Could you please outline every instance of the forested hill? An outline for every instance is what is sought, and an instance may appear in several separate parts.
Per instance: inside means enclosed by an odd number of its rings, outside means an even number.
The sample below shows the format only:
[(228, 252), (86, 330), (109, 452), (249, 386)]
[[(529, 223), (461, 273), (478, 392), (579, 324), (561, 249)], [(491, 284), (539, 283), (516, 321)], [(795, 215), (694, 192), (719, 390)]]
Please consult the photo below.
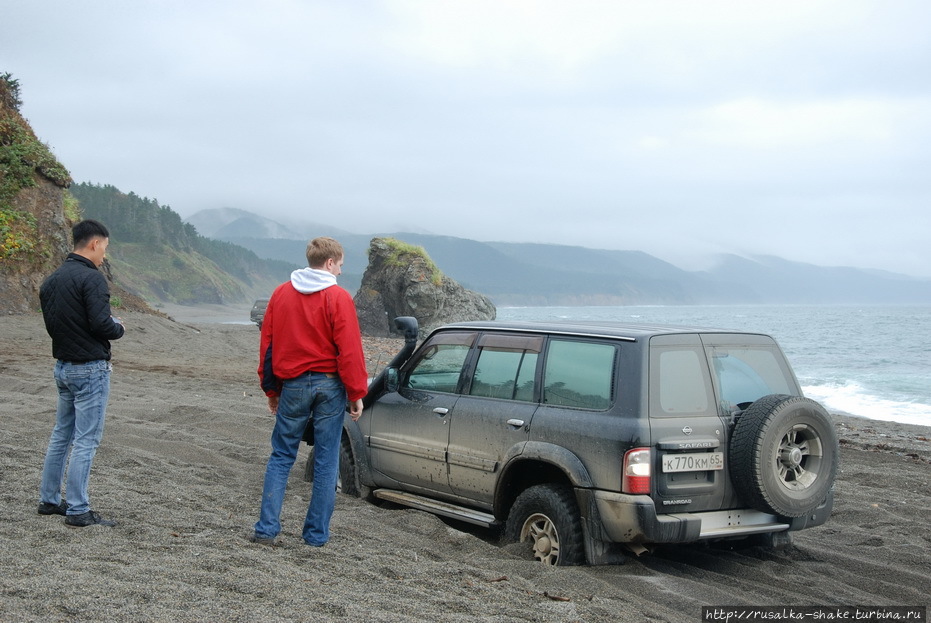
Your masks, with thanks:
[(108, 253), (114, 279), (124, 288), (153, 304), (160, 302), (183, 304), (209, 303), (222, 304), (249, 302), (255, 298), (267, 295), (274, 287), (288, 278), (291, 271), (298, 266), (283, 261), (262, 259), (251, 251), (231, 243), (205, 238), (168, 206), (161, 205), (154, 199), (143, 198), (133, 193), (124, 193), (112, 186), (83, 183), (71, 186), (71, 193), (79, 202), (83, 217), (100, 220), (109, 228), (111, 237)]

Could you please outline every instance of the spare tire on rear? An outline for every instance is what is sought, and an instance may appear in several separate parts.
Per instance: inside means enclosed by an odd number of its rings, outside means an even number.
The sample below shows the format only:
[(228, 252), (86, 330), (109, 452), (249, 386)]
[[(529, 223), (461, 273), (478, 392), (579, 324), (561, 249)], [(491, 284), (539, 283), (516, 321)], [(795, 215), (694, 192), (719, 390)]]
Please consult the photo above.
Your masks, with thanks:
[(730, 443), (728, 464), (731, 480), (738, 494), (746, 504), (758, 510), (786, 517), (799, 517), (811, 512), (824, 502), (833, 486), (838, 466), (839, 452), (838, 441), (830, 416), (819, 403), (804, 397), (774, 394), (761, 398), (749, 406), (737, 419)]

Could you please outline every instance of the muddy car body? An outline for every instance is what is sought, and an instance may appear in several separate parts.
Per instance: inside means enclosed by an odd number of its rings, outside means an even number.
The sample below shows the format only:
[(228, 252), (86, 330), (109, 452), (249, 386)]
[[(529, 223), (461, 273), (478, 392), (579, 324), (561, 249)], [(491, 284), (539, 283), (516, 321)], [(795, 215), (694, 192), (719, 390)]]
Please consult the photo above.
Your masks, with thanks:
[(624, 550), (641, 552), (656, 544), (728, 539), (778, 546), (788, 544), (790, 532), (822, 524), (830, 517), (838, 454), (837, 440), (829, 416), (819, 404), (804, 397), (789, 363), (773, 338), (763, 334), (709, 329), (594, 323), (458, 323), (436, 329), (415, 350), (408, 321), (408, 345), (373, 382), (360, 421), (345, 420), (339, 484), (345, 493), (394, 502), (480, 525), (502, 527), (506, 540), (527, 542), (535, 557), (547, 564), (598, 564), (624, 561)]

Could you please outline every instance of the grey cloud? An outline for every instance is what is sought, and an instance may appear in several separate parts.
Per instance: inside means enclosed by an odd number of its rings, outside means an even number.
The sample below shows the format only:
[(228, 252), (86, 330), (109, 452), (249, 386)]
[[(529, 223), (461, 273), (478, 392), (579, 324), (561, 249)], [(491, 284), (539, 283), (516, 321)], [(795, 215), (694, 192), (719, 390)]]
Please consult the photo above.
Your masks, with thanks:
[(689, 2), (642, 6), (577, 3), (572, 13), (559, 4), (540, 4), (534, 22), (521, 24), (518, 4), (475, 4), (457, 29), (436, 32), (438, 5), (237, 0), (219, 5), (176, 1), (23, 3), (5, 0), (0, 71), (10, 71), (22, 83), (25, 115), (80, 181), (108, 183), (167, 204), (183, 215), (214, 207), (237, 207), (283, 218), (293, 214), (361, 232), (401, 227), (486, 240), (553, 242), (641, 250), (688, 265), (708, 252), (765, 253), (827, 265), (851, 265), (931, 276), (931, 252), (922, 240), (931, 229), (926, 213), (931, 187), (926, 171), (931, 132), (928, 76), (931, 42), (925, 33), (931, 9), (927, 2), (762, 2), (751, 12), (740, 2), (706, 2), (699, 14)]

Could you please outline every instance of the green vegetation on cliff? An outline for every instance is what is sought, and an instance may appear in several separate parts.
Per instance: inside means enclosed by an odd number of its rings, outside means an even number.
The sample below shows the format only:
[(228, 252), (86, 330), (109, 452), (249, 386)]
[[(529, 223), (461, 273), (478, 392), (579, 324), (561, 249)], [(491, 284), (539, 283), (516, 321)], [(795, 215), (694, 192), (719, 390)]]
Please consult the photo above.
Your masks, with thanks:
[(65, 189), (71, 182), (70, 174), (53, 155), (47, 145), (39, 140), (19, 111), (21, 104), (18, 81), (6, 72), (0, 76), (0, 260), (16, 261), (38, 254), (48, 257), (51, 253), (42, 242), (35, 216), (14, 206), (14, 200), (23, 189), (36, 187), (38, 175)]
[(407, 266), (411, 264), (413, 260), (418, 259), (423, 262), (428, 273), (429, 280), (435, 285), (441, 285), (443, 274), (422, 246), (410, 244), (390, 237), (384, 239), (390, 250), (390, 255), (387, 260), (388, 264), (394, 266)]

